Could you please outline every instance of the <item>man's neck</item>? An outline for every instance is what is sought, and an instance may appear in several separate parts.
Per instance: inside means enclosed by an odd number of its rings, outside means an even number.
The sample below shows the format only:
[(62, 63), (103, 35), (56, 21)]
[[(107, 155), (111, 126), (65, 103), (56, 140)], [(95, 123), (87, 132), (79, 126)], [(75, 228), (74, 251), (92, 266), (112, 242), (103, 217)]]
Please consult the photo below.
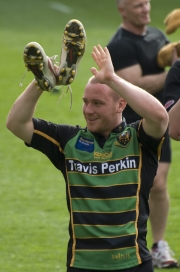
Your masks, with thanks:
[(138, 27), (137, 27), (133, 25), (127, 24), (123, 23), (121, 26), (122, 28), (130, 32), (131, 32), (136, 35), (142, 36), (146, 34), (146, 26)]

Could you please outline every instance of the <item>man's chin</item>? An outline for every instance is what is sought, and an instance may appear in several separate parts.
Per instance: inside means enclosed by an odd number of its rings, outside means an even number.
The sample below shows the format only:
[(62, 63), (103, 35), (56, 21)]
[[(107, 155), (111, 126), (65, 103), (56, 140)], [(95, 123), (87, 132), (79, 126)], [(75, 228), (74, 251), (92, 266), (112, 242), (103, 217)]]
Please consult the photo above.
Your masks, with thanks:
[(147, 20), (147, 24), (146, 22), (147, 25), (151, 23), (151, 19), (149, 17)]
[(92, 133), (98, 133), (97, 129), (93, 126), (89, 125), (87, 125), (88, 130)]
[(96, 133), (96, 129), (91, 127), (92, 126), (87, 126), (88, 130), (92, 133)]

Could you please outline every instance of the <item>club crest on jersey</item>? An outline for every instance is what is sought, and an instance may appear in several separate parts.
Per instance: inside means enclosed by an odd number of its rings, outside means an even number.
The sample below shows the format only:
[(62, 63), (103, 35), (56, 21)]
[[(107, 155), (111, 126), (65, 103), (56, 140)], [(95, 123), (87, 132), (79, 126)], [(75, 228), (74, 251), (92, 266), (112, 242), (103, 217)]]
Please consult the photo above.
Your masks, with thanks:
[(92, 140), (85, 138), (81, 136), (80, 135), (76, 143), (75, 147), (79, 150), (83, 151), (90, 152), (90, 153), (94, 151), (94, 140)]
[(116, 137), (116, 138), (118, 142), (115, 142), (115, 145), (118, 146), (123, 147), (127, 147), (127, 146), (131, 140), (131, 131), (129, 130), (127, 130), (121, 133), (121, 134)]

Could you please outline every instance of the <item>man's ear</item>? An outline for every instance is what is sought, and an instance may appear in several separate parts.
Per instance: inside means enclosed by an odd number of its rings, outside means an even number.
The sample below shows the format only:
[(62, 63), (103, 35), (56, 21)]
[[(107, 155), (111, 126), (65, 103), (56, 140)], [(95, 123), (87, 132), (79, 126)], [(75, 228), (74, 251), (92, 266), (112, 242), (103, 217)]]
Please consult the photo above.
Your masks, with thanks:
[(124, 8), (122, 5), (120, 5), (117, 7), (119, 14), (120, 12), (121, 17), (123, 14), (125, 9)]
[(123, 112), (127, 104), (127, 102), (122, 98), (120, 98), (119, 101), (118, 107), (118, 111), (119, 113)]

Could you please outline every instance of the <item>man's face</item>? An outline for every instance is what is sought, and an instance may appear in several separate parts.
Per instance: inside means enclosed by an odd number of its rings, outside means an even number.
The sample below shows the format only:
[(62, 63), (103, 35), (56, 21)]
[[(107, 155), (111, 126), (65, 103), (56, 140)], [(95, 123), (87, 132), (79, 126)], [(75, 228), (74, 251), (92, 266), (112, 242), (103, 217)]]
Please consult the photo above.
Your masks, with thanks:
[[(119, 103), (119, 100), (115, 101), (114, 100), (112, 96), (112, 92), (106, 85), (98, 84), (88, 84), (85, 89), (83, 97), (83, 112), (86, 122), (88, 130), (93, 133), (99, 133), (107, 138), (112, 129), (113, 129), (120, 124), (121, 118), (120, 112), (122, 112), (121, 103)], [(123, 99), (119, 98), (120, 100), (124, 101)]]
[(125, 21), (137, 27), (141, 27), (145, 26), (150, 23), (150, 8), (151, 10), (150, 0), (125, 0), (123, 7), (121, 10), (121, 13)]

